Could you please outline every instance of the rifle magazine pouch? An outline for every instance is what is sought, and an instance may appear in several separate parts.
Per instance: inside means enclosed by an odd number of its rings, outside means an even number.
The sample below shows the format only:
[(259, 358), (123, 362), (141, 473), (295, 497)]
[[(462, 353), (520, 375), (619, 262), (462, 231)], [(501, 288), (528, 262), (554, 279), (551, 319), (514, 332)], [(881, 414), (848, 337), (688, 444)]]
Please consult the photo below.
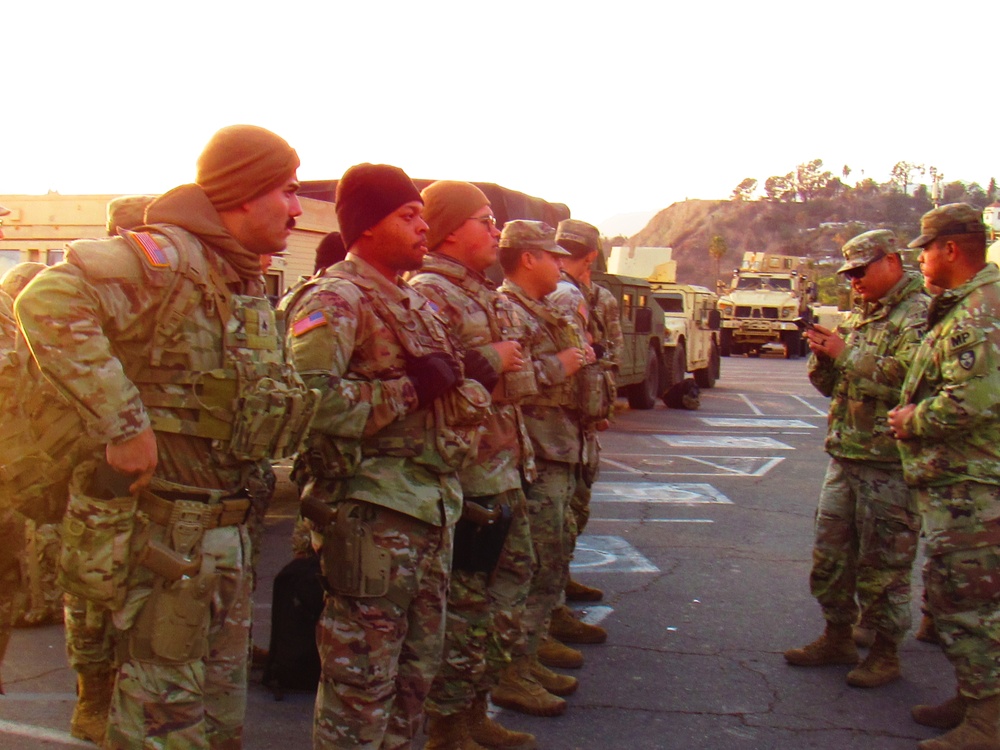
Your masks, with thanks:
[(354, 502), (344, 502), (339, 505), (335, 521), (328, 525), (325, 532), (321, 560), (325, 580), (332, 593), (354, 597), (382, 597), (388, 592), (391, 566), (391, 552), (378, 546), (370, 524), (369, 509), (365, 504)]
[(464, 506), (477, 505), (483, 510), (472, 513), (463, 510), (463, 514), (455, 526), (452, 569), (473, 573), (492, 573), (496, 567), (502, 553), (503, 547), (512, 522), (512, 511), (508, 504), (498, 504), (492, 507), (486, 507), (475, 499), (466, 498)]
[(130, 569), (131, 547), (138, 497), (98, 498), (81, 488), (87, 487), (96, 467), (96, 462), (87, 461), (80, 464), (73, 473), (68, 506), (61, 527), (62, 546), (57, 573), (57, 583), (66, 592), (116, 610), (124, 604), (126, 589), (125, 583)]
[(212, 594), (216, 577), (208, 562), (210, 558), (205, 557), (206, 564), (198, 575), (175, 582), (156, 580), (149, 598), (140, 613), (129, 643), (131, 657), (162, 664), (184, 664), (201, 659), (207, 654)]
[(609, 390), (609, 379), (600, 364), (594, 363), (583, 367), (577, 375), (579, 386), (579, 403), (581, 414), (584, 418), (592, 420), (606, 419), (610, 414), (613, 397)]

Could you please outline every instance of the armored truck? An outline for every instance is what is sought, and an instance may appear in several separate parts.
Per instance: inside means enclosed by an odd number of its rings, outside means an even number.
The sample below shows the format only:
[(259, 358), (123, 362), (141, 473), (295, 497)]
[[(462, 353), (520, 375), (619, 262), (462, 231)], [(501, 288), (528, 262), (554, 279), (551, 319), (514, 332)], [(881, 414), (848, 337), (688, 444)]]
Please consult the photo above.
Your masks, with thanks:
[(802, 257), (750, 252), (746, 252), (740, 267), (736, 269), (728, 293), (721, 298), (718, 304), (722, 320), (720, 343), (721, 355), (742, 354), (758, 355), (766, 344), (782, 345), (786, 358), (796, 358), (805, 354), (805, 344), (800, 331), (811, 319), (810, 304), (817, 300), (816, 285), (807, 259)]
[(717, 308), (717, 296), (705, 287), (674, 282), (660, 282), (653, 279), (653, 299), (664, 312), (663, 356), (665, 365), (665, 390), (682, 381), (687, 372), (691, 372), (700, 388), (712, 388), (720, 375), (720, 314)]

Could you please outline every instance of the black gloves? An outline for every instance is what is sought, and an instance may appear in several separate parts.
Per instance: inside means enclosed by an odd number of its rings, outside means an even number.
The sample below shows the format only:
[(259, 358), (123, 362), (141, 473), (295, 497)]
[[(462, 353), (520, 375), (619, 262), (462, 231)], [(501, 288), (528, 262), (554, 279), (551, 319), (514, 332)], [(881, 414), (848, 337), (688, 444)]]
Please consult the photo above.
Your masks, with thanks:
[(602, 344), (598, 343), (594, 343), (592, 346), (596, 361), (597, 360), (603, 359), (605, 352), (605, 348)]
[(477, 350), (469, 350), (464, 358), (463, 363), (466, 376), (479, 382), (486, 390), (491, 392), (499, 381), (500, 376), (495, 370), (488, 358)]
[(426, 407), (435, 399), (442, 395), (461, 380), (461, 372), (458, 362), (450, 355), (444, 352), (434, 352), (407, 361), (406, 373), (413, 383), (418, 399), (418, 404), (420, 408)]

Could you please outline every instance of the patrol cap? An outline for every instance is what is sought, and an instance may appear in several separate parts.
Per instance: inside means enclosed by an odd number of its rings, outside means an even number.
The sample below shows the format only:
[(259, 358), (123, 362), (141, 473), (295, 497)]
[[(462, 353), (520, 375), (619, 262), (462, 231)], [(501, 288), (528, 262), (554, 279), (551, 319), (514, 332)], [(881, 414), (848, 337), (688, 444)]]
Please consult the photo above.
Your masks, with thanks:
[(156, 197), (152, 195), (128, 195), (115, 198), (108, 202), (106, 211), (107, 219), (107, 231), (110, 236), (116, 235), (119, 229), (131, 230), (144, 224), (145, 211), (148, 206)]
[(868, 265), (890, 254), (898, 253), (895, 234), (891, 230), (883, 229), (877, 229), (860, 234), (848, 241), (841, 249), (846, 262), (838, 269), (837, 273), (844, 273), (853, 269)]
[(555, 240), (556, 230), (544, 222), (525, 220), (511, 220), (504, 225), (499, 242), (500, 248), (505, 248), (529, 250), (533, 249), (540, 250), (556, 255), (567, 256), (571, 254), (558, 245)]
[(591, 224), (578, 220), (566, 219), (559, 222), (556, 232), (556, 242), (575, 257), (582, 257), (594, 252), (600, 252), (600, 234), (598, 229)]
[(25, 286), (41, 271), (45, 269), (46, 265), (42, 263), (28, 261), (19, 263), (7, 270), (0, 279), (0, 289), (12, 299), (16, 299)]
[(985, 233), (986, 229), (980, 210), (964, 203), (953, 203), (938, 207), (924, 214), (921, 220), (921, 235), (908, 244), (908, 248), (922, 248), (940, 236), (981, 233)]
[(10, 214), (10, 209), (7, 208), (1, 205), (0, 206), (0, 216), (4, 216)]

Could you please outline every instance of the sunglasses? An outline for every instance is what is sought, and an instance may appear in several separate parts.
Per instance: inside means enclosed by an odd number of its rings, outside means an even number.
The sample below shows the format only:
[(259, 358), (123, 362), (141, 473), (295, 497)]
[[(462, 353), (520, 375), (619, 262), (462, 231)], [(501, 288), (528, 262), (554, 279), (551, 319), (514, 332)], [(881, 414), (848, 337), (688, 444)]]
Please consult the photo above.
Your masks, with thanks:
[(866, 274), (870, 264), (863, 266), (857, 267), (844, 272), (844, 275), (853, 280), (862, 279)]

